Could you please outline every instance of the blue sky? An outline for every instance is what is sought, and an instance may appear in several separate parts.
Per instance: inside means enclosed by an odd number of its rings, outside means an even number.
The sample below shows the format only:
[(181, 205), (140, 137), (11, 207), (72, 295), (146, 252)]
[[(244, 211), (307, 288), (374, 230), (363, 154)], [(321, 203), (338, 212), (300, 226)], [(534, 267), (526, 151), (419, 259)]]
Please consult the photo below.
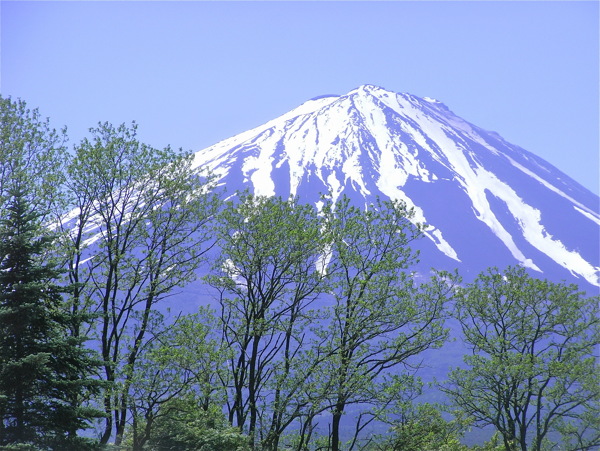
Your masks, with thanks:
[(155, 147), (172, 146), (196, 151), (267, 121), (316, 96), (326, 94), (344, 94), (362, 84), (375, 84), (390, 90), (437, 98), (460, 116), (478, 126), (499, 132), (506, 140), (539, 155), (594, 192), (599, 193), (599, 3), (595, 1), (556, 1), (286, 2), (282, 1), (204, 2), (191, 1), (153, 2), (35, 2), (2, 0), (1, 5), (1, 68), (0, 91), (3, 96), (20, 97), (50, 119), (56, 128), (67, 124), (72, 143), (80, 140), (97, 121), (138, 122), (140, 138)]

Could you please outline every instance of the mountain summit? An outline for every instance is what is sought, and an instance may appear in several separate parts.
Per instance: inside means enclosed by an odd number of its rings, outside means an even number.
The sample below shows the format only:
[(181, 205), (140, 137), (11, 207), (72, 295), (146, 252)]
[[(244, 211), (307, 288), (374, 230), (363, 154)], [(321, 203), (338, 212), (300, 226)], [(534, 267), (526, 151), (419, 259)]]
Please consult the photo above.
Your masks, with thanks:
[(258, 127), (225, 140), (196, 153), (194, 165), (211, 169), (229, 191), (246, 188), (260, 195), (298, 196), (301, 200), (318, 204), (321, 194), (330, 194), (334, 200), (345, 193), (356, 202), (365, 203), (377, 196), (404, 201), (415, 210), (415, 220), (430, 225), (420, 245), (423, 267), (449, 268), (458, 267), (467, 279), (488, 267), (521, 264), (541, 277), (578, 283), (585, 288), (600, 286), (600, 229), (599, 198), (544, 160), (517, 146), (507, 142), (496, 133), (484, 130), (457, 116), (441, 102), (404, 93), (396, 93), (371, 85), (363, 85), (343, 96), (318, 96), (291, 111)]

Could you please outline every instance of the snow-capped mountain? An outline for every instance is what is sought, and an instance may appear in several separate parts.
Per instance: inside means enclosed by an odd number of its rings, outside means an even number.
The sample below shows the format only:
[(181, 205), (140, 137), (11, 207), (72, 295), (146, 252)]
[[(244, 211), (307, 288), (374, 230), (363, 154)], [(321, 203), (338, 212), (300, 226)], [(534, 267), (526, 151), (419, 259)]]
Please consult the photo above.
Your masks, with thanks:
[(375, 196), (402, 200), (415, 209), (415, 220), (429, 225), (425, 238), (419, 244), (423, 267), (450, 268), (458, 267), (467, 279), (490, 266), (523, 265), (541, 277), (578, 283), (584, 288), (600, 287), (600, 198), (537, 156), (502, 139), (497, 133), (484, 130), (455, 115), (442, 102), (429, 98), (391, 92), (376, 86), (364, 85), (342, 96), (321, 96), (308, 101), (297, 108), (263, 125), (218, 143), (196, 153), (194, 165), (211, 169), (230, 192), (246, 187), (261, 195), (298, 195), (302, 201), (316, 203), (321, 194), (328, 193), (335, 199), (344, 194), (359, 202), (367, 202)]

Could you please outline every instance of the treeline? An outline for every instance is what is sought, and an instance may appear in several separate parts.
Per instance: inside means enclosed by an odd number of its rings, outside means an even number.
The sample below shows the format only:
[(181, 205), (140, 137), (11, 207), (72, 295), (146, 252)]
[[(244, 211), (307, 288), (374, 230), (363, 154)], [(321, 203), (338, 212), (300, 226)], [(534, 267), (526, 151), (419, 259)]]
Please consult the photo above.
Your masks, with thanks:
[[(592, 449), (600, 445), (600, 378), (595, 370), (600, 334), (598, 298), (588, 298), (574, 286), (533, 279), (522, 268), (490, 269), (470, 284), (462, 284), (459, 275), (435, 270), (425, 277), (413, 272), (419, 255), (410, 246), (421, 237), (425, 226), (413, 224), (413, 212), (400, 202), (377, 201), (363, 209), (345, 198), (334, 201), (326, 197), (316, 206), (302, 204), (298, 199), (267, 198), (239, 192), (228, 200), (211, 175), (194, 168), (192, 154), (147, 146), (137, 139), (135, 126), (100, 124), (68, 152), (66, 131), (57, 131), (21, 101), (1, 98), (0, 189), (0, 449), (29, 450), (121, 449), (126, 450), (467, 450), (459, 441), (469, 427), (492, 426), (497, 433), (481, 450)], [(452, 316), (460, 325), (467, 354), (463, 367), (455, 369), (437, 387), (447, 395), (448, 406), (418, 402), (425, 388), (417, 373), (424, 353), (453, 338), (444, 322)], [(196, 313), (165, 318), (164, 300), (192, 282), (200, 270), (207, 274), (202, 280), (215, 308), (201, 307)]]

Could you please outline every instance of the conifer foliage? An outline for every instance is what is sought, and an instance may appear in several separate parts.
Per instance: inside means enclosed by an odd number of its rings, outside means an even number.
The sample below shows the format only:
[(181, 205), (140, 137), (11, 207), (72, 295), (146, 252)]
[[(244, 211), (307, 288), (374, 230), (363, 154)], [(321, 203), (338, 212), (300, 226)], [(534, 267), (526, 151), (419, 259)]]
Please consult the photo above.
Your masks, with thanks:
[[(401, 201), (380, 201), (359, 206), (343, 195), (338, 201), (324, 196), (315, 204), (237, 192), (223, 202), (222, 179), (201, 168), (192, 153), (154, 148), (137, 140), (137, 126), (100, 124), (68, 154), (65, 131), (56, 132), (22, 101), (0, 98), (0, 451), (84, 451), (96, 448), (129, 451), (178, 449), (274, 451), (420, 449), (465, 450), (459, 439), (469, 424), (495, 427), (506, 450), (596, 449), (600, 443), (600, 381), (597, 370), (600, 323), (599, 297), (587, 298), (574, 287), (531, 278), (524, 268), (492, 269), (464, 287), (458, 274), (432, 270), (429, 276), (416, 269), (418, 254), (410, 246), (427, 231), (424, 224), (415, 224), (415, 212)], [(456, 418), (448, 420), (439, 404), (419, 403), (424, 385), (416, 373), (428, 350), (441, 347), (453, 333), (444, 323), (451, 316), (460, 327), (464, 344), (472, 352), (440, 388), (454, 405)], [(186, 309), (210, 297), (218, 304), (217, 313), (204, 306), (195, 314), (171, 314), (163, 301), (176, 294)], [(204, 272), (204, 285), (183, 289)], [(95, 418), (97, 439), (85, 438)], [(477, 450), (500, 449), (496, 439)], [(388, 424), (387, 437), (373, 433)]]
[(52, 256), (56, 253), (56, 236), (43, 225), (59, 196), (62, 144), (63, 136), (50, 129), (47, 121), (42, 120), (36, 110), (28, 110), (24, 102), (0, 98), (0, 352), (0, 449), (86, 449), (92, 443), (77, 437), (77, 432), (88, 426), (88, 421), (102, 412), (88, 407), (87, 399), (99, 388), (92, 376), (99, 364), (92, 351), (83, 345), (84, 337), (74, 337), (68, 330), (79, 320), (64, 307), (73, 287), (63, 283), (58, 264)]
[(43, 233), (38, 217), (26, 200), (25, 192), (17, 187), (11, 194), (6, 216), (0, 224), (0, 445), (29, 444), (41, 449), (66, 449), (71, 446), (81, 449), (86, 443), (76, 437), (77, 430), (86, 426), (86, 420), (95, 415), (95, 410), (78, 408), (73, 402), (83, 391), (94, 386), (94, 382), (86, 376), (94, 364), (88, 353), (66, 333), (70, 319), (62, 308), (63, 295), (68, 289), (54, 283), (60, 273), (47, 257), (53, 241), (52, 236)]

